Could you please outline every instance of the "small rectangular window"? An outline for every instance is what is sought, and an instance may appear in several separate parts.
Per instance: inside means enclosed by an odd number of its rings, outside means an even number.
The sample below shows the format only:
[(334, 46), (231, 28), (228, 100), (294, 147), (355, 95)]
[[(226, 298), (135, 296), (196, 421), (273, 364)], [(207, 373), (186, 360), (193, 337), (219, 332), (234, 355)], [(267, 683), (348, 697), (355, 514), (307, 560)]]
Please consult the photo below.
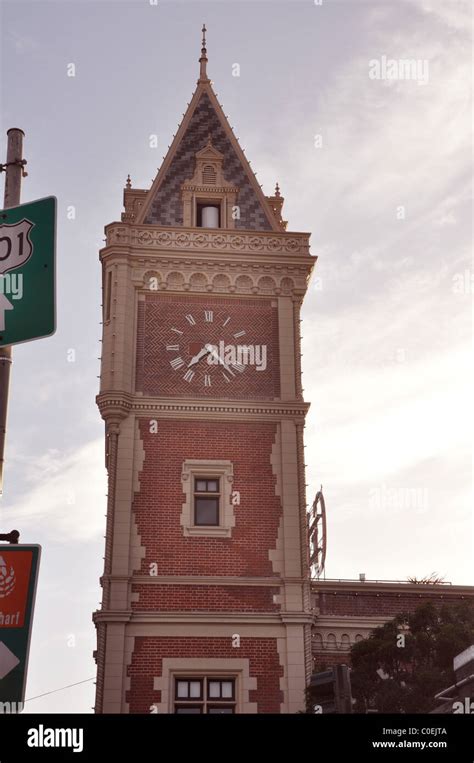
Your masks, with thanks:
[(236, 681), (235, 677), (217, 678), (211, 677), (187, 678), (175, 677), (174, 710), (175, 714), (234, 714), (236, 710), (236, 693), (235, 689)]
[(201, 700), (203, 695), (202, 684), (202, 680), (196, 680), (178, 679), (176, 685), (176, 695), (178, 699), (189, 700)]
[(208, 697), (213, 700), (217, 699), (234, 700), (233, 692), (234, 686), (234, 681), (218, 679), (219, 680), (209, 679), (208, 682)]
[(196, 223), (197, 227), (216, 228), (221, 228), (221, 209), (220, 205), (209, 203), (198, 203), (196, 205)]
[(220, 519), (220, 481), (218, 478), (206, 477), (195, 478), (194, 489), (194, 524), (197, 526), (218, 526)]

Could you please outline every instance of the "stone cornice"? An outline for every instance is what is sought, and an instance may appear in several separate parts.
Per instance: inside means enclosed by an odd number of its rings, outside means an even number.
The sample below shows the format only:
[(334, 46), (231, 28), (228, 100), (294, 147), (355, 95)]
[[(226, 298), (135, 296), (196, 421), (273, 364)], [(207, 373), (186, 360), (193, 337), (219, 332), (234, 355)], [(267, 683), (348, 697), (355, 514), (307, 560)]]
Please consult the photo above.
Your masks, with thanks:
[(141, 272), (160, 270), (164, 269), (172, 271), (190, 269), (194, 272), (203, 269), (219, 274), (224, 272), (233, 275), (247, 274), (272, 275), (288, 275), (292, 277), (303, 277), (308, 278), (317, 260), (317, 256), (270, 259), (261, 258), (253, 255), (239, 255), (235, 257), (223, 256), (217, 253), (213, 256), (199, 254), (195, 256), (191, 255), (187, 257), (176, 255), (172, 252), (152, 253), (135, 252), (128, 247), (119, 247), (111, 246), (100, 249), (100, 260), (107, 260), (107, 264), (117, 264), (125, 262), (133, 267), (132, 275), (133, 281), (139, 281)]
[(218, 587), (236, 586), (271, 587), (280, 587), (286, 584), (294, 585), (308, 582), (302, 578), (287, 578), (277, 577), (273, 578), (259, 577), (215, 576), (182, 576), (164, 575), (160, 576), (140, 575), (105, 575), (100, 579), (112, 582), (153, 585), (217, 586)]
[(283, 623), (300, 624), (314, 624), (314, 617), (311, 613), (282, 611), (284, 612), (267, 613), (242, 611), (230, 612), (217, 612), (213, 611), (207, 612), (194, 611), (184, 612), (161, 612), (151, 611), (147, 612), (128, 610), (99, 610), (93, 613), (93, 620), (95, 624), (107, 622), (142, 624), (192, 624), (226, 624), (246, 623), (269, 625), (279, 625)]
[(377, 593), (384, 596), (390, 594), (401, 597), (403, 595), (416, 595), (422, 597), (431, 595), (439, 597), (462, 596), (474, 597), (474, 586), (454, 585), (433, 585), (413, 584), (401, 582), (355, 581), (348, 581), (312, 580), (311, 585), (312, 594), (323, 593), (330, 595), (345, 594), (361, 595)]
[(107, 246), (100, 251), (100, 259), (109, 267), (125, 267), (129, 269), (131, 281), (136, 289), (188, 294), (192, 293), (257, 297), (288, 296), (301, 301), (308, 287), (309, 278), (317, 258), (309, 254), (308, 234), (293, 234), (269, 232), (249, 232), (237, 233), (228, 229), (164, 228), (159, 226), (142, 226), (138, 228), (125, 224), (113, 223), (107, 238)]
[(148, 251), (171, 253), (192, 252), (204, 254), (214, 254), (233, 253), (242, 256), (270, 255), (274, 257), (280, 255), (303, 256), (314, 261), (309, 252), (309, 233), (299, 233), (268, 231), (260, 232), (223, 229), (201, 229), (182, 227), (178, 229), (152, 225), (130, 225), (126, 223), (114, 222), (105, 226), (106, 240), (106, 248), (101, 250), (101, 257), (109, 246), (120, 246)]
[(210, 190), (210, 185), (202, 185), (197, 183), (193, 183), (191, 180), (185, 182), (182, 186), (182, 190), (184, 191), (188, 190), (200, 192), (226, 193), (230, 192), (239, 193), (239, 188), (230, 184), (219, 186), (214, 186), (214, 184)]
[(119, 412), (125, 416), (132, 412), (138, 415), (158, 415), (169, 418), (182, 415), (188, 418), (238, 418), (251, 416), (268, 420), (278, 420), (284, 417), (304, 419), (311, 404), (301, 401), (257, 401), (253, 402), (243, 401), (188, 399), (176, 399), (135, 396), (123, 392), (103, 391), (95, 398), (102, 417), (106, 418)]
[(387, 622), (387, 615), (372, 616), (334, 615), (320, 615), (316, 614), (315, 619), (316, 630), (331, 628), (329, 629), (340, 628), (344, 629), (351, 628), (367, 629), (372, 630), (378, 626)]

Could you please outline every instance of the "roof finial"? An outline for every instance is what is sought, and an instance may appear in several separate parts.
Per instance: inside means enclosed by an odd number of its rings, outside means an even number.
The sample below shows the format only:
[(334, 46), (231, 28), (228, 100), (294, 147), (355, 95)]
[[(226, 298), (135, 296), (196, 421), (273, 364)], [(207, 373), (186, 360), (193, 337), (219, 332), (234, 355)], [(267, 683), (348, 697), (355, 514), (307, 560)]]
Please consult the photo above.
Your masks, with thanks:
[(275, 188), (275, 195), (276, 197), (280, 197), (281, 196), (280, 191), (279, 183), (277, 181)]
[(200, 77), (199, 81), (209, 81), (207, 74), (207, 62), (206, 35), (207, 30), (205, 24), (203, 24), (202, 31), (202, 45), (200, 61)]
[(126, 188), (131, 188), (131, 181), (130, 174), (128, 174), (126, 182)]

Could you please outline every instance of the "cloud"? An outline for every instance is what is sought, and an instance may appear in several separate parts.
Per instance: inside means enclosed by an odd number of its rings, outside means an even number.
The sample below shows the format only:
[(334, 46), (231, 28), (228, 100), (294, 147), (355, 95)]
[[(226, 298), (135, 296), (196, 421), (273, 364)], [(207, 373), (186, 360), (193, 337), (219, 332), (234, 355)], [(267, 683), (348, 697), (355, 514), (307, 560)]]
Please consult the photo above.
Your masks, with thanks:
[(24, 484), (30, 487), (16, 500), (14, 508), (3, 510), (3, 523), (22, 524), (26, 519), (29, 533), (33, 536), (40, 531), (44, 533), (45, 527), (49, 527), (52, 537), (72, 543), (84, 542), (98, 537), (104, 531), (105, 521), (107, 484), (104, 463), (104, 446), (103, 437), (88, 443), (68, 453), (50, 450), (40, 456), (32, 455), (22, 460), (22, 472)]
[(430, 15), (439, 22), (443, 26), (447, 26), (460, 32), (464, 32), (466, 38), (470, 38), (470, 31), (472, 23), (472, 3), (468, 0), (404, 0), (407, 4), (411, 5), (417, 10), (429, 17)]
[[(470, 94), (472, 78), (470, 48), (457, 33), (440, 34), (439, 14), (423, 15), (420, 2), (410, 2), (411, 14), (403, 4), (393, 3), (374, 10), (370, 4), (361, 5), (360, 21), (365, 38), (357, 37), (352, 49), (344, 50), (324, 78), (320, 78), (318, 91), (301, 103), (301, 89), (287, 95), (290, 103), (278, 122), (282, 141), (292, 149), (278, 154), (278, 170), (287, 200), (286, 215), (292, 228), (314, 229), (313, 245), (326, 245), (335, 232), (340, 240), (352, 239), (356, 245), (366, 245), (377, 237), (393, 239), (398, 206), (406, 208), (406, 226), (423, 224), (425, 217), (446, 193), (458, 188), (463, 174), (466, 181), (466, 157), (470, 147)], [(429, 63), (430, 81), (422, 86), (415, 81), (369, 80), (369, 60), (383, 56), (398, 59), (426, 59)], [(269, 156), (266, 169), (259, 161), (259, 172), (271, 177)], [(315, 148), (314, 135), (322, 135), (322, 148)], [(376, 19), (382, 11), (383, 19)], [(442, 2), (438, 6), (451, 6)]]
[[(401, 4), (366, 9), (365, 37), (328, 80), (304, 118), (287, 125), (293, 150), (288, 162), (290, 182), (286, 197), (297, 200), (296, 217), (315, 221), (300, 228), (313, 228), (312, 250), (319, 257), (315, 273), (321, 280), (310, 285), (303, 309), (303, 362), (305, 398), (313, 403), (305, 429), (310, 503), (321, 482), (325, 486), (331, 542), (329, 565), (338, 576), (357, 574), (357, 564), (375, 577), (402, 577), (414, 570), (423, 575), (443, 564), (442, 573), (461, 582), (472, 580), (471, 517), (472, 326), (470, 289), (458, 294), (453, 290), (453, 276), (469, 269), (471, 248), (469, 155), (470, 57), (463, 32), (466, 4), (459, 13), (448, 3), (425, 3), (408, 0), (413, 12), (403, 14)], [(368, 60), (383, 55), (395, 58), (427, 58), (430, 63), (430, 83), (374, 81), (368, 79)], [(402, 502), (410, 490), (427, 491), (428, 499), (421, 507), (409, 507)], [(370, 502), (371, 491), (402, 496), (378, 509)], [(323, 135), (323, 148), (315, 149), (311, 143), (314, 132)], [(454, 546), (455, 532), (459, 539), (459, 554), (453, 555), (445, 541)], [(405, 218), (397, 220), (396, 211), (403, 205)], [(311, 189), (308, 194), (295, 193), (297, 186)], [(442, 25), (453, 31), (440, 35)]]

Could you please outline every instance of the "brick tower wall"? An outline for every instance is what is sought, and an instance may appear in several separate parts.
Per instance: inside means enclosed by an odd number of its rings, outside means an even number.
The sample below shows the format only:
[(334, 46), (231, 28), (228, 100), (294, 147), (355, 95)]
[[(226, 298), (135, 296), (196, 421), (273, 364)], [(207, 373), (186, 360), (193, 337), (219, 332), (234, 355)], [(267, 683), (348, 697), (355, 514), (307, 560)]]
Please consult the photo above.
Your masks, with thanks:
[(256, 689), (249, 692), (249, 701), (257, 704), (257, 713), (280, 713), (280, 704), (282, 700), (282, 693), (280, 689), (280, 679), (283, 674), (277, 649), (276, 638), (242, 639), (239, 650), (233, 648), (230, 639), (210, 637), (206, 638), (166, 638), (139, 637), (135, 639), (135, 647), (131, 664), (128, 669), (130, 680), (130, 689), (127, 693), (126, 697), (131, 713), (148, 713), (152, 704), (162, 702), (161, 692), (154, 689), (155, 678), (162, 675), (162, 658), (206, 658), (213, 654), (230, 659), (235, 658), (238, 650), (238, 658), (249, 659), (250, 673), (256, 680)]
[[(138, 533), (146, 550), (141, 566), (141, 574), (148, 574), (150, 564), (157, 563), (158, 575), (204, 575), (264, 577), (275, 576), (268, 553), (276, 548), (278, 528), (282, 512), (281, 502), (275, 491), (276, 480), (270, 459), (276, 436), (276, 424), (266, 423), (213, 422), (173, 420), (159, 420), (157, 433), (150, 432), (149, 419), (140, 419), (140, 429), (145, 455), (143, 469), (139, 476), (141, 487), (133, 502), (133, 510)], [(218, 454), (221, 459), (233, 462), (234, 475), (232, 489), (241, 493), (241, 504), (235, 507), (235, 524), (230, 538), (184, 537), (180, 520), (184, 498), (181, 479), (183, 462), (188, 458), (213, 459)], [(260, 590), (256, 588), (254, 603), (252, 590), (247, 593), (247, 606), (274, 608)], [(156, 590), (154, 603), (150, 598), (155, 594), (148, 593), (142, 605), (160, 608), (161, 592)], [(225, 610), (229, 603), (229, 592), (223, 590), (221, 603), (218, 595), (214, 596), (216, 608)], [(186, 594), (182, 593), (178, 609), (187, 609)], [(235, 596), (242, 595), (236, 589)]]

